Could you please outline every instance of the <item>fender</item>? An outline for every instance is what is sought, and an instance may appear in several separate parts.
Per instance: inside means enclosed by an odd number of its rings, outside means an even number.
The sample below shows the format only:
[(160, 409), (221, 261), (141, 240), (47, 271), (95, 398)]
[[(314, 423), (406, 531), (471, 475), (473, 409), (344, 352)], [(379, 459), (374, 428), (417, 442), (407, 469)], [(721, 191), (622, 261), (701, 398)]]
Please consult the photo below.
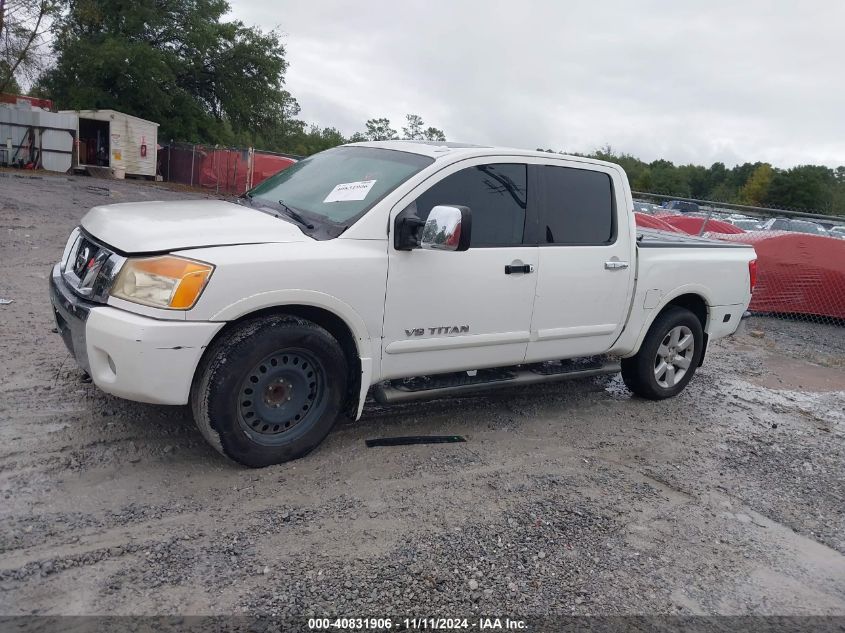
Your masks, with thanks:
[(624, 346), (622, 350), (614, 350), (622, 353), (623, 357), (628, 357), (634, 355), (639, 349), (646, 335), (652, 324), (657, 317), (669, 303), (679, 296), (687, 294), (695, 294), (700, 296), (704, 299), (708, 313), (708, 320), (703, 329), (707, 332), (707, 326), (709, 323), (709, 317), (712, 304), (712, 294), (709, 288), (699, 284), (692, 283), (678, 287), (663, 296), (657, 306), (649, 311), (650, 313), (644, 321), (633, 343), (630, 347), (623, 342), (624, 334), (614, 347)]
[(366, 395), (374, 375), (378, 375), (378, 366), (380, 359), (380, 352), (374, 355), (373, 343), (364, 321), (355, 309), (334, 296), (312, 290), (296, 289), (283, 289), (260, 293), (243, 298), (224, 307), (211, 317), (209, 321), (232, 321), (254, 312), (267, 308), (282, 307), (286, 305), (303, 305), (321, 308), (334, 314), (346, 323), (353, 335), (361, 364), (361, 386), (355, 420), (360, 419)]

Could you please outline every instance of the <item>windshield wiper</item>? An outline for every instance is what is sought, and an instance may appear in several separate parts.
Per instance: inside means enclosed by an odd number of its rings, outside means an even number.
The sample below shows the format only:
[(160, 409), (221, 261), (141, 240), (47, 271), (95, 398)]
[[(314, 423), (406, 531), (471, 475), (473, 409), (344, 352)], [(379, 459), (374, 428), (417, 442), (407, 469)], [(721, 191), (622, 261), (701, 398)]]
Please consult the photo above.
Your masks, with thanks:
[(256, 198), (248, 192), (238, 197), (239, 200), (244, 200), (248, 204), (253, 207), (257, 205), (264, 207), (265, 210), (272, 211), (274, 216), (279, 218), (284, 217), (277, 212), (277, 210), (283, 212), (285, 216), (290, 218), (308, 230), (314, 229), (314, 225), (303, 217), (302, 215), (287, 205), (281, 200), (274, 202), (260, 198)]
[(314, 228), (314, 225), (306, 220), (303, 216), (287, 205), (281, 200), (279, 200), (278, 203), (284, 213), (298, 223), (302, 225), (309, 230)]

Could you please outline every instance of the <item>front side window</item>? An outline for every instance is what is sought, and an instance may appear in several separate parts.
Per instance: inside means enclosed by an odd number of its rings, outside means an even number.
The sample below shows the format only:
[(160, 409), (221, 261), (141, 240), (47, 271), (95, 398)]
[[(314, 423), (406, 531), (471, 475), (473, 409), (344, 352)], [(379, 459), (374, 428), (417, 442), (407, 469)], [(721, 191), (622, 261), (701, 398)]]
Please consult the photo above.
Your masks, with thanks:
[(543, 183), (544, 215), (541, 226), (540, 241), (549, 244), (582, 245), (599, 245), (611, 243), (615, 237), (613, 191), (610, 176), (606, 173), (583, 169), (549, 166), (543, 166)]
[(438, 205), (452, 205), (469, 207), (472, 214), (471, 247), (521, 245), (523, 241), (527, 202), (527, 167), (523, 164), (502, 163), (469, 167), (444, 178), (416, 199), (416, 215), (425, 220), (432, 208)]

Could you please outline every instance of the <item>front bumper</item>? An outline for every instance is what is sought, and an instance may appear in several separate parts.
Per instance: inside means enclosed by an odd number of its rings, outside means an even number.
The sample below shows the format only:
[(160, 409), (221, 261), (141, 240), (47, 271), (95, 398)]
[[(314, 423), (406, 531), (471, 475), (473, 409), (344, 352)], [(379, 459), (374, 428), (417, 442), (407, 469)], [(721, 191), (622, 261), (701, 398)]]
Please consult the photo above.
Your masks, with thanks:
[(148, 403), (181, 405), (188, 403), (191, 384), (199, 361), (205, 349), (224, 323), (159, 320), (142, 316), (109, 306), (86, 301), (75, 295), (66, 284), (57, 265), (53, 269), (50, 280), (50, 295), (59, 332), (69, 350), (81, 368), (90, 374), (95, 384), (105, 392), (124, 398)]
[(98, 304), (81, 299), (70, 290), (61, 275), (60, 264), (55, 264), (50, 277), (50, 298), (58, 331), (68, 349), (81, 368), (90, 374), (90, 366), (86, 350), (85, 329), (90, 310)]

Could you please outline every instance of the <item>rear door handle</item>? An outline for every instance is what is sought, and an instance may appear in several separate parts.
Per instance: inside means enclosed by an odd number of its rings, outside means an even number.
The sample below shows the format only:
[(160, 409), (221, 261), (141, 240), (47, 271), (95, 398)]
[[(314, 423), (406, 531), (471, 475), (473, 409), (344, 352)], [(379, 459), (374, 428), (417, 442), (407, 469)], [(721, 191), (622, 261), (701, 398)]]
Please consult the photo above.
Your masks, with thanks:
[(629, 262), (615, 261), (606, 261), (604, 265), (605, 269), (610, 270), (623, 269), (627, 269), (629, 266)]
[(521, 273), (525, 274), (534, 272), (534, 266), (529, 264), (521, 264), (519, 265), (511, 264), (509, 265), (505, 265), (505, 274), (507, 275)]

